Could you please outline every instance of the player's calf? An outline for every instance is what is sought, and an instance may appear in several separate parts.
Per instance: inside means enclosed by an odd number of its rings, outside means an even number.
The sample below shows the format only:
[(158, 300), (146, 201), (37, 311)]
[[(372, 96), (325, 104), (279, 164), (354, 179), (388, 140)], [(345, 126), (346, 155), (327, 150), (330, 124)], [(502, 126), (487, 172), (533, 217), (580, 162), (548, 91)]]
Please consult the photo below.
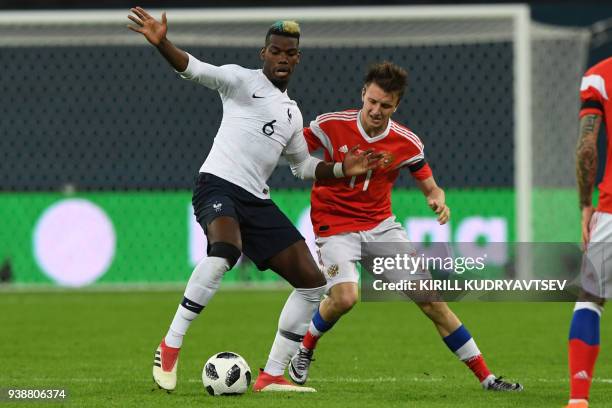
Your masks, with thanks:
[(587, 401), (589, 397), (591, 384), (595, 365), (600, 349), (600, 319), (603, 308), (600, 304), (593, 302), (588, 302), (580, 301), (576, 303), (570, 328), (568, 351), (569, 359), (570, 383), (570, 401)]
[(278, 329), (264, 370), (266, 374), (275, 377), (282, 376), (292, 355), (299, 346), (308, 328), (309, 323), (319, 304), (320, 300), (324, 293), (325, 287), (323, 286), (318, 288), (305, 288), (295, 289), (288, 298), (284, 306), (279, 319)]
[(433, 322), (442, 338), (447, 336), (456, 330), (461, 326), (461, 322), (448, 306), (445, 302), (421, 302), (417, 304), (425, 315)]
[(314, 314), (310, 323), (307, 331), (298, 349), (289, 362), (289, 374), (291, 379), (298, 384), (303, 384), (307, 381), (310, 364), (313, 359), (314, 350), (319, 339), (325, 333), (330, 330), (340, 317), (349, 311), (356, 303), (358, 299), (357, 285), (352, 282), (347, 282), (334, 285), (331, 289), (328, 297), (322, 301), (319, 307)]

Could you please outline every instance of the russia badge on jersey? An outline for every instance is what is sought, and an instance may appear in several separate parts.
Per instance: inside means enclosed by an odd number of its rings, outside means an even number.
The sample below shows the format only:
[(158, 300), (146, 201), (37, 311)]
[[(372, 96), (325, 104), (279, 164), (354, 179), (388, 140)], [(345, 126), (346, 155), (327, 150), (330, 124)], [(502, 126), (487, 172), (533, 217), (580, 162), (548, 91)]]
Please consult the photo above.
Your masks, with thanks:
[(311, 196), (312, 207), (311, 216), (316, 235), (327, 236), (345, 232), (368, 230), (373, 228), (385, 219), (391, 216), (391, 189), (402, 167), (408, 167), (416, 179), (423, 180), (431, 176), (431, 170), (425, 161), (422, 142), (412, 131), (396, 122), (390, 120), (386, 129), (379, 135), (372, 137), (365, 132), (359, 120), (359, 110), (349, 110), (320, 115), (303, 130), (310, 152), (323, 148), (326, 161), (342, 162), (350, 149), (357, 145), (362, 150), (372, 149), (383, 154), (382, 165), (364, 175), (339, 179), (316, 180)]

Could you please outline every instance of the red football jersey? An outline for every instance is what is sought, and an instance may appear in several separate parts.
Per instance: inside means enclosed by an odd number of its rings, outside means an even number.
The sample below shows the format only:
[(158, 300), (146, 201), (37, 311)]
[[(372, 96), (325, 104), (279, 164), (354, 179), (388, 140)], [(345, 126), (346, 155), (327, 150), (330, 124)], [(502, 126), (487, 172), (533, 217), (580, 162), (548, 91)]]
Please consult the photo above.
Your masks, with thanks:
[(361, 150), (373, 149), (377, 152), (384, 152), (388, 163), (383, 167), (372, 170), (365, 175), (336, 179), (316, 180), (311, 195), (311, 217), (315, 234), (324, 237), (346, 232), (365, 231), (373, 228), (391, 215), (391, 190), (401, 168), (407, 166), (414, 177), (420, 180), (426, 179), (432, 175), (431, 170), (425, 161), (422, 142), (415, 134), (405, 127), (391, 120), (383, 133), (374, 137), (369, 137), (362, 127), (359, 118), (359, 110), (349, 110), (320, 115), (303, 131), (310, 151), (323, 148), (326, 161), (342, 162), (346, 153), (354, 146), (359, 145)]
[(612, 160), (612, 144), (609, 139), (612, 128), (612, 104), (609, 99), (612, 89), (612, 57), (602, 61), (591, 68), (585, 73), (582, 79), (580, 90), (582, 105), (580, 113), (580, 117), (589, 114), (598, 114), (604, 117), (608, 140), (607, 147), (607, 160), (605, 165), (604, 176), (599, 186), (599, 197), (598, 210), (605, 212), (612, 213), (612, 166), (609, 165)]

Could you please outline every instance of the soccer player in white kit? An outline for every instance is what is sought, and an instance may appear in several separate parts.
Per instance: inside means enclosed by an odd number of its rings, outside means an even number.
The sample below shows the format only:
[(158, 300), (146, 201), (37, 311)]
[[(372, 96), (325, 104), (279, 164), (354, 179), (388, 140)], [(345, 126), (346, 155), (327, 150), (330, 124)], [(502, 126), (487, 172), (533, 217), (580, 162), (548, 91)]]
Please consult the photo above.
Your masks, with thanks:
[[(143, 35), (183, 78), (194, 81), (219, 92), (223, 103), (223, 118), (211, 150), (199, 173), (193, 195), (194, 212), (208, 239), (207, 255), (194, 269), (170, 327), (155, 353), (153, 377), (160, 388), (170, 391), (176, 388), (178, 356), (185, 332), (217, 290), (224, 273), (233, 267), (243, 251), (260, 269), (271, 269), (286, 279), (294, 288), (281, 313), (275, 343), (290, 342), (297, 345), (305, 334), (310, 320), (324, 292), (325, 280), (299, 232), (270, 199), (267, 181), (282, 155), (287, 159), (295, 176), (304, 179), (319, 179), (359, 175), (378, 165), (380, 155), (353, 149), (342, 163), (327, 163), (310, 156), (302, 131), (303, 126), (302, 115), (296, 103), (288, 97), (286, 90), (290, 78), (300, 58), (299, 43), (300, 32), (297, 23), (289, 21), (276, 22), (268, 31), (260, 56), (263, 63), (262, 69), (252, 70), (236, 65), (216, 66), (202, 62), (172, 44), (167, 38), (167, 21), (165, 12), (159, 22), (140, 7), (134, 7), (128, 17), (136, 24), (127, 27)], [(294, 386), (281, 376), (269, 376), (257, 391), (315, 391), (311, 388)]]

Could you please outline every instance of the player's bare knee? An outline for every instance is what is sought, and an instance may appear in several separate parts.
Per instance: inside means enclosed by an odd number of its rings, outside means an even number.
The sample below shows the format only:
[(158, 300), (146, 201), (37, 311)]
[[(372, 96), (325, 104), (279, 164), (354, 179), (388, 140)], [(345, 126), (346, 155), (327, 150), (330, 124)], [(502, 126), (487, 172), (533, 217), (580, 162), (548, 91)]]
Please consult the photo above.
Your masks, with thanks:
[(209, 246), (208, 257), (216, 257), (223, 258), (227, 260), (229, 265), (229, 269), (232, 269), (237, 262), (241, 255), (241, 250), (233, 244), (225, 242), (215, 242)]
[(331, 297), (334, 307), (337, 311), (344, 314), (351, 310), (357, 302), (357, 294), (353, 293), (350, 291), (342, 291), (344, 292), (333, 294)]

